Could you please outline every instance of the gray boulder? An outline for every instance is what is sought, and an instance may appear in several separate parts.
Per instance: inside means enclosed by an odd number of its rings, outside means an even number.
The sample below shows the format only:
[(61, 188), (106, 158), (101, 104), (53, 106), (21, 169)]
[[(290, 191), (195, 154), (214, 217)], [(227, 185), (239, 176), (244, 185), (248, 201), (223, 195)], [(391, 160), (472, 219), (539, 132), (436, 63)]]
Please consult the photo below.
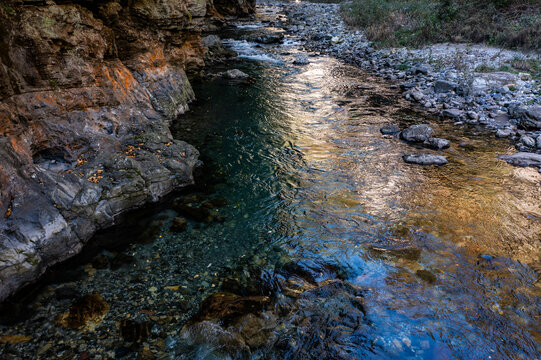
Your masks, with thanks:
[(536, 147), (539, 149), (541, 149), (541, 135), (539, 135), (536, 140)]
[(507, 129), (498, 129), (496, 133), (496, 137), (501, 138), (505, 138), (510, 136), (514, 134), (514, 131), (511, 129), (505, 128)]
[(402, 131), (400, 135), (402, 139), (411, 142), (423, 142), (427, 140), (431, 137), (433, 129), (429, 125), (425, 124), (414, 125), (409, 127)]
[(247, 74), (237, 69), (230, 69), (232, 70), (228, 70), (219, 74), (219, 76), (223, 78), (236, 80), (239, 79), (247, 79), (250, 77)]
[(541, 129), (541, 105), (535, 105), (531, 106), (521, 106), (515, 107), (512, 111), (512, 116), (519, 119), (519, 124), (523, 129), (530, 130), (534, 130)]
[(525, 135), (524, 135), (520, 138), (520, 142), (527, 147), (535, 148), (536, 146), (536, 140), (529, 136)]
[(510, 155), (502, 155), (497, 158), (505, 161), (510, 164), (515, 166), (528, 167), (534, 167), (541, 168), (541, 154), (538, 154), (526, 152), (521, 152)]
[(407, 154), (403, 156), (403, 160), (407, 163), (422, 165), (443, 165), (448, 162), (445, 156), (428, 154)]
[(280, 43), (282, 42), (284, 38), (284, 34), (282, 33), (268, 33), (270, 34), (265, 34), (257, 36), (252, 41), (262, 44), (275, 44)]
[(447, 93), (453, 91), (457, 88), (458, 85), (456, 83), (444, 80), (437, 80), (434, 84), (434, 91), (437, 93)]
[(453, 108), (449, 109), (446, 109), (441, 112), (441, 116), (450, 118), (457, 119), (461, 118), (464, 114), (464, 111), (459, 109)]
[(423, 144), (427, 147), (438, 150), (443, 150), (441, 149), (449, 148), (450, 144), (450, 141), (446, 139), (440, 138), (430, 138), (426, 140), (425, 140)]

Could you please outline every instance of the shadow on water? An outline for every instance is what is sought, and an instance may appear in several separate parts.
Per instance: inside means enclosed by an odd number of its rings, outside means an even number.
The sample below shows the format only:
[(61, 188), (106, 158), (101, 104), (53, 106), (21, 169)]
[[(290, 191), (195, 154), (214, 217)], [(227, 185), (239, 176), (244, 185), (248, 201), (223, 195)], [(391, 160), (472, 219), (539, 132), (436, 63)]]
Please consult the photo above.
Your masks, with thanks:
[[(456, 359), (533, 359), (541, 357), (541, 288), (534, 268), (540, 263), (541, 175), (530, 169), (512, 168), (495, 157), (510, 150), (506, 142), (489, 137), (479, 128), (462, 128), (418, 113), (384, 82), (330, 57), (310, 56), (308, 65), (291, 65), (298, 51), (295, 39), (286, 38), (286, 44), (260, 47), (240, 39), (227, 42), (247, 59), (233, 64), (253, 78), (247, 83), (217, 78), (201, 80), (193, 85), (199, 100), (173, 124), (174, 135), (198, 147), (205, 165), (198, 187), (144, 214), (144, 224), (130, 226), (132, 237), (150, 229), (153, 235), (151, 243), (130, 243), (120, 248), (98, 247), (91, 260), (76, 269), (85, 276), (48, 284), (33, 303), (32, 319), (0, 329), (0, 336), (14, 333), (33, 334), (33, 341), (4, 347), (15, 358), (24, 358), (22, 352), (74, 356), (83, 352), (103, 357), (131, 358), (148, 350), (157, 357), (183, 359)], [(396, 124), (402, 128), (415, 123), (430, 123), (437, 135), (451, 140), (451, 147), (443, 151), (450, 163), (441, 167), (420, 167), (403, 163), (401, 154), (436, 151), (418, 148), (378, 131), (383, 125)], [(89, 332), (63, 328), (50, 320), (68, 309), (76, 297), (70, 289), (81, 295), (99, 292), (109, 304), (109, 311), (99, 326)], [(256, 22), (260, 27), (277, 9), (265, 7)], [(117, 228), (108, 239), (126, 238), (127, 229)], [(139, 326), (126, 335), (130, 320)]]

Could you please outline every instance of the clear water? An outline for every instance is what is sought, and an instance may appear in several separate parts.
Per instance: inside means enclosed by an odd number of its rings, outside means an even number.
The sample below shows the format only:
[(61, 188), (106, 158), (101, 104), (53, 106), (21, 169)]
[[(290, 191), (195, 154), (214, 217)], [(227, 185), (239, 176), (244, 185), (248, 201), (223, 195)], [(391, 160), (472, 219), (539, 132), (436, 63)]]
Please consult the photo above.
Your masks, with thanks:
[[(211, 338), (204, 339), (188, 350), (182, 346), (181, 328), (198, 307), (203, 298), (217, 291), (236, 269), (261, 269), (272, 273), (285, 258), (321, 269), (328, 265), (341, 269), (340, 281), (361, 290), (366, 314), (362, 327), (348, 330), (342, 339), (323, 339), (331, 350), (324, 355), (310, 351), (311, 343), (305, 341), (297, 352), (274, 346), (252, 352), (251, 358), (422, 359), (541, 359), (541, 288), (535, 268), (540, 263), (541, 213), (541, 175), (532, 169), (512, 168), (495, 157), (511, 150), (505, 141), (497, 140), (477, 129), (459, 127), (420, 115), (383, 81), (327, 56), (312, 56), (308, 65), (291, 64), (300, 51), (296, 39), (288, 39), (285, 46), (258, 47), (239, 39), (227, 42), (240, 53), (242, 60), (229, 65), (250, 74), (250, 82), (215, 79), (196, 82), (194, 88), (199, 100), (174, 125), (174, 135), (197, 146), (205, 163), (203, 188), (195, 204), (219, 196), (227, 199), (227, 205), (215, 211), (225, 221), (206, 224), (190, 221), (187, 232), (173, 234), (167, 229), (175, 211), (166, 209), (150, 218), (158, 220), (159, 234), (152, 244), (135, 244), (125, 251), (137, 260), (128, 268), (88, 271), (88, 265), (80, 267), (89, 275), (72, 282), (85, 293), (100, 292), (112, 307), (101, 328), (86, 334), (58, 328), (45, 319), (66, 310), (70, 303), (45, 295), (34, 318), (17, 326), (1, 328), (2, 334), (33, 331), (35, 338), (30, 353), (52, 340), (55, 353), (79, 353), (82, 346), (58, 343), (58, 338), (71, 337), (85, 340), (84, 350), (101, 359), (118, 350), (118, 333), (113, 324), (128, 314), (150, 313), (159, 318), (157, 331), (152, 334), (148, 344), (166, 358), (231, 359), (234, 352), (216, 348)], [(442, 167), (422, 167), (405, 164), (400, 155), (424, 151), (378, 132), (381, 126), (391, 123), (403, 126), (430, 121), (437, 134), (452, 141), (452, 147), (444, 152), (450, 163)], [(318, 303), (318, 297), (305, 300), (303, 314), (319, 318), (333, 318), (338, 328), (349, 314), (335, 312), (337, 307), (328, 300)], [(242, 31), (251, 31), (279, 13), (279, 8), (261, 7), (258, 20), (244, 24)], [(287, 317), (277, 320), (289, 336), (302, 342), (307, 338), (293, 330), (299, 325)], [(178, 285), (181, 291), (166, 289)], [(102, 252), (111, 257), (111, 249)]]

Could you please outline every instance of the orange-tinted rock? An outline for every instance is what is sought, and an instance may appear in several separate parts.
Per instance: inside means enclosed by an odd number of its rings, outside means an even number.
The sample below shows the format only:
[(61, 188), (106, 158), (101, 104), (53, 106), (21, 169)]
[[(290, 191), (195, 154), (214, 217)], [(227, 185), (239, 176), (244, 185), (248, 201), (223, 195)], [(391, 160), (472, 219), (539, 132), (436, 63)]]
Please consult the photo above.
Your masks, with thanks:
[(100, 294), (96, 293), (97, 294), (91, 294), (84, 296), (73, 303), (69, 311), (59, 316), (57, 321), (60, 325), (74, 329), (85, 330), (90, 330), (96, 327), (103, 319), (109, 310), (109, 305), (105, 301)]
[[(192, 170), (199, 163), (197, 150), (184, 142), (173, 139), (169, 129), (171, 120), (187, 110), (187, 104), (195, 97), (185, 72), (203, 66), (204, 49), (199, 34), (204, 29), (212, 29), (222, 22), (210, 0), (144, 0), (135, 2), (99, 2), (99, 7), (90, 2), (63, 1), (61, 5), (50, 2), (14, 2), (0, 8), (0, 217), (0, 301), (42, 273), (51, 265), (75, 255), (98, 229), (112, 225), (121, 213), (157, 199), (175, 189), (193, 183)], [(231, 0), (233, 8), (247, 6)]]

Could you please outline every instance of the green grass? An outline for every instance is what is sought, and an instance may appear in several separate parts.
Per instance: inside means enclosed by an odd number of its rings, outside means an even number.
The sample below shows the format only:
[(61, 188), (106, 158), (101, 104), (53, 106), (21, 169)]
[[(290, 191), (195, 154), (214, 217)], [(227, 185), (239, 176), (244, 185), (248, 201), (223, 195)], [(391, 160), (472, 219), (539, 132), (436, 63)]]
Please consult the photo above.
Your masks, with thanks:
[(383, 46), (404, 46), (413, 47), (438, 42), (467, 42), (482, 43), (510, 48), (517, 48), (541, 51), (541, 0), (535, 0), (353, 0), (342, 4), (342, 12), (346, 22), (351, 25), (363, 28), (370, 39)]

